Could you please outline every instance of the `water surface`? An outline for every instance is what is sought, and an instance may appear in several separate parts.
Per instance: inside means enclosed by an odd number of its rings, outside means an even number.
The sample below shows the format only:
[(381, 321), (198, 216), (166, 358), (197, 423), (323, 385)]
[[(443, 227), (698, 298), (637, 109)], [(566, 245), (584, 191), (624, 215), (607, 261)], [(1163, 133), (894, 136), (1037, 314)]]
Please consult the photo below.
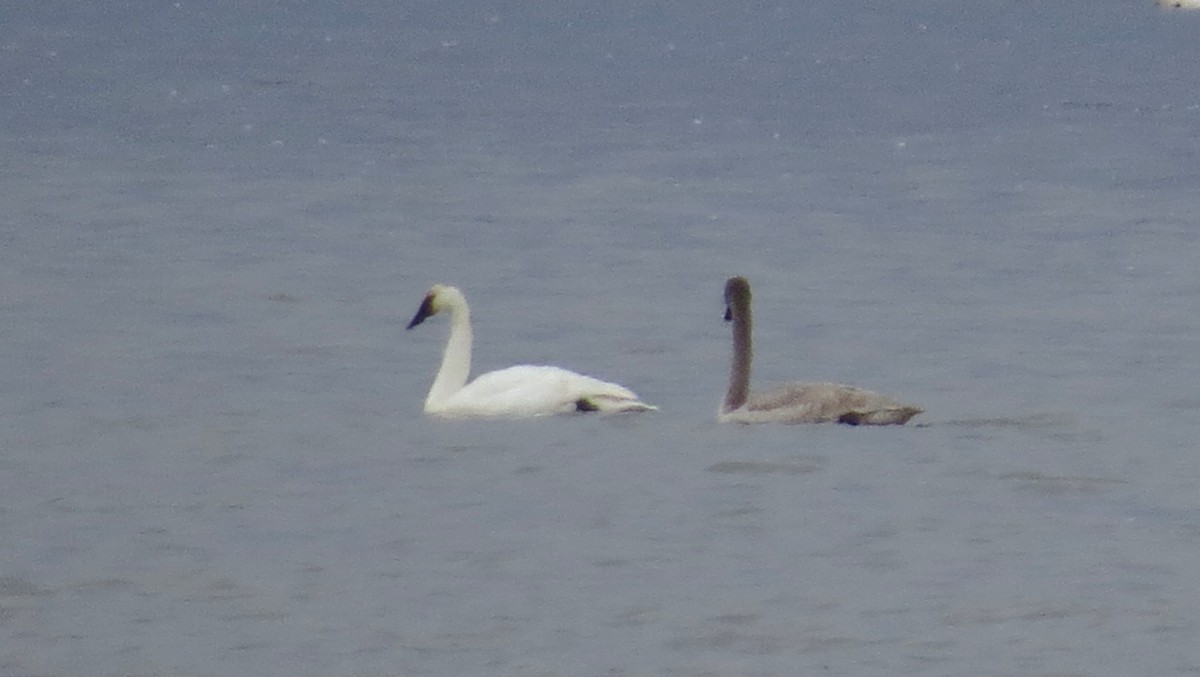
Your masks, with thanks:
[[(937, 2), (776, 6), (574, 4), (520, 10), (484, 3), (305, 5), (256, 3), (79, 8), (64, 2), (11, 10), (0, 32), (4, 69), (0, 295), (5, 375), (0, 384), (0, 675), (1172, 675), (1200, 670), (1195, 564), (1200, 557), (1198, 335), (1199, 307), (1197, 17), (1109, 0), (977, 7)], [(419, 412), (446, 334), (443, 321), (402, 329), (433, 282), (458, 284), (474, 307), (477, 371), (523, 362), (556, 364), (627, 384), (663, 410), (654, 415), (505, 422), (431, 422)], [(920, 403), (928, 412), (903, 429), (718, 426), (713, 420), (728, 369), (729, 331), (720, 320), (723, 281), (744, 274), (755, 285), (757, 384), (808, 377), (857, 383)]]

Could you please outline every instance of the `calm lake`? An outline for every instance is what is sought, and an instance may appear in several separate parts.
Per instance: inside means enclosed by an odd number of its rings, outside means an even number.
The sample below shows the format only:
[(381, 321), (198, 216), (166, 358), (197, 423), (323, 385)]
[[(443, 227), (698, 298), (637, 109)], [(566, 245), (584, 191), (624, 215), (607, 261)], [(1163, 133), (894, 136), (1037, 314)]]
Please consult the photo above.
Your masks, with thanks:
[[(1001, 3), (818, 1), (803, 3), (254, 2), (39, 4), (8, 8), (0, 25), (0, 169), (4, 198), (0, 216), (0, 676), (550, 676), (1193, 675), (1200, 671), (1200, 365), (1200, 15), (1124, 0)], [(421, 413), (449, 327), (440, 316), (407, 333), (404, 327), (432, 283), (456, 284), (473, 304), (475, 373), (521, 363), (557, 365), (624, 384), (662, 410), (646, 415), (448, 422)], [(927, 411), (903, 428), (717, 425), (731, 347), (720, 294), (728, 276), (745, 275), (755, 288), (755, 386), (800, 379), (850, 382), (920, 404)]]

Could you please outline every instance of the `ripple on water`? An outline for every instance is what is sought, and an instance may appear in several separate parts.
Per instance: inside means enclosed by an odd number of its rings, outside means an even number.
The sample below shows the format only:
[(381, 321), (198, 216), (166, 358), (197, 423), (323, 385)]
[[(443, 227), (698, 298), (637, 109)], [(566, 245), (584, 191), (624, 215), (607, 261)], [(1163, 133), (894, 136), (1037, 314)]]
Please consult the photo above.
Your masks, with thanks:
[(819, 464), (807, 462), (741, 461), (727, 461), (713, 464), (705, 468), (709, 472), (724, 474), (751, 475), (782, 474), (791, 475), (808, 474), (818, 472), (822, 469)]

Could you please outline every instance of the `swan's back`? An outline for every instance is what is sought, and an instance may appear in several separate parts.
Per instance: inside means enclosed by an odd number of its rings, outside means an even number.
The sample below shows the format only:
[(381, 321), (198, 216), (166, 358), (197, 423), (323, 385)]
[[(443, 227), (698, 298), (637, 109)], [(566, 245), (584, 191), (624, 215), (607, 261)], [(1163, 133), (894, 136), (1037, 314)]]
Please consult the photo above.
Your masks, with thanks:
[(509, 418), (531, 417), (580, 411), (613, 413), (618, 412), (656, 410), (653, 406), (640, 401), (634, 392), (622, 386), (553, 366), (520, 365), (483, 374), (454, 394), (436, 414), (451, 417), (468, 417), (475, 416)]
[(902, 424), (923, 411), (920, 407), (906, 404), (872, 391), (836, 383), (792, 383), (750, 396), (744, 404), (736, 409), (719, 412), (718, 419), (723, 422), (750, 423), (776, 422), (781, 423), (807, 423), (836, 422), (854, 425), (879, 425)]

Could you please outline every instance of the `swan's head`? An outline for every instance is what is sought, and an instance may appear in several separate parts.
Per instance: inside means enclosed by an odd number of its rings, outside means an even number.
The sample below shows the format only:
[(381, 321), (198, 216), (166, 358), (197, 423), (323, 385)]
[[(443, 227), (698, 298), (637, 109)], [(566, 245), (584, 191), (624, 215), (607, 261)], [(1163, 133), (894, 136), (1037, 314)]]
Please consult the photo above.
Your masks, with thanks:
[(742, 313), (749, 308), (751, 293), (748, 281), (744, 277), (737, 276), (727, 279), (724, 293), (725, 307), (724, 320), (728, 322), (734, 320), (735, 312)]
[(465, 299), (459, 290), (451, 286), (438, 284), (429, 289), (422, 301), (416, 313), (405, 329), (411, 329), (422, 323), (425, 319), (447, 309), (452, 309), (465, 304)]
[(1200, 0), (1156, 0), (1156, 4), (1161, 7), (1184, 9), (1200, 9)]

